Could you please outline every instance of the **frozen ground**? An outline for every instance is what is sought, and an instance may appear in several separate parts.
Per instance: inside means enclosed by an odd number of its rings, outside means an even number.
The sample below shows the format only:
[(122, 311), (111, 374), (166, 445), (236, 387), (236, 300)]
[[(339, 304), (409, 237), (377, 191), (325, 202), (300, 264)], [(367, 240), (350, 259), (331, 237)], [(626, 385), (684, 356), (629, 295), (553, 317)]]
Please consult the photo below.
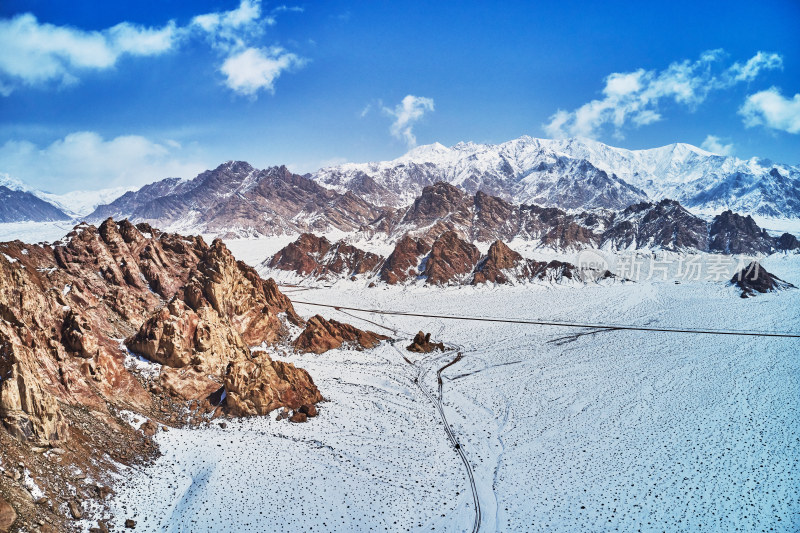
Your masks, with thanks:
[[(400, 348), (420, 328), (462, 351), (465, 357), (443, 371), (443, 410), (473, 470), (481, 509), (481, 531), (800, 531), (800, 339), (608, 331), (596, 333), (552, 327), (418, 318), (334, 310), (296, 303), (297, 310), (308, 317), (317, 312), (364, 327), (397, 329)], [(127, 517), (137, 520), (137, 531), (471, 531), (475, 514), (466, 469), (448, 440), (435, 406), (414, 380), (417, 375), (424, 390), (436, 394), (436, 371), (454, 355), (419, 359), (386, 343), (371, 352), (335, 351), (320, 355), (292, 355), (289, 360), (309, 370), (326, 398), (319, 417), (299, 426), (265, 417), (229, 423), (227, 429), (173, 430), (158, 435), (164, 456), (119, 487), (112, 506), (118, 525)], [(584, 287), (366, 288), (366, 283), (343, 281), (321, 289), (284, 289), (294, 300), (346, 306), (440, 314), (655, 325), (669, 327), (800, 331), (800, 290), (742, 300), (731, 286), (708, 282), (647, 282)], [(773, 256), (764, 261), (768, 270), (800, 287), (800, 255)]]
[(60, 239), (70, 232), (76, 223), (69, 221), (58, 221), (56, 222), (30, 222), (0, 223), (0, 242), (4, 242), (18, 239), (27, 243), (52, 242)]

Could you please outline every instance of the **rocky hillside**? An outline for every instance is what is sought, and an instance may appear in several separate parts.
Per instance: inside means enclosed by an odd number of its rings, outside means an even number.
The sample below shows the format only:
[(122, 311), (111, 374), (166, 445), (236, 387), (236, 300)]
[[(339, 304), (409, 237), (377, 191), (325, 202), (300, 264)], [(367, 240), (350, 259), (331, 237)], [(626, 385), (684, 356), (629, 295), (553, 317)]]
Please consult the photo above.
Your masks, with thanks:
[(385, 212), (352, 193), (341, 194), (325, 188), (305, 177), (291, 173), (283, 166), (257, 170), (245, 162), (231, 161), (188, 180), (169, 179), (146, 186), (136, 191), (127, 193), (110, 204), (99, 206), (87, 219), (91, 221), (99, 221), (109, 216), (128, 218), (137, 222), (146, 222), (161, 227), (231, 236), (256, 234), (269, 235), (310, 231), (324, 232), (334, 229), (350, 232), (379, 218)]
[(532, 205), (517, 205), (481, 192), (471, 196), (451, 184), (440, 182), (423, 189), (422, 193), (409, 207), (398, 210), (374, 224), (371, 231), (387, 234), (396, 239), (406, 234), (419, 238), (435, 239), (445, 231), (454, 231), (463, 239), (472, 242), (510, 241), (516, 239), (536, 242), (545, 247), (557, 250), (609, 247), (613, 249), (653, 249), (731, 253), (767, 253), (792, 247), (791, 235), (777, 239), (770, 236), (749, 216), (745, 217), (728, 211), (714, 217), (711, 223), (689, 212), (676, 201), (643, 202), (632, 205), (622, 211), (596, 210), (575, 213)]
[[(55, 532), (71, 529), (71, 520), (83, 515), (86, 502), (107, 495), (117, 466), (147, 459), (157, 452), (148, 437), (161, 427), (205, 423), (210, 417), (263, 415), (274, 409), (309, 411), (323, 397), (306, 371), (273, 359), (270, 353), (307, 347), (289, 332), (307, 326), (272, 280), (264, 280), (251, 268), (235, 259), (219, 239), (209, 245), (201, 238), (162, 233), (148, 225), (108, 219), (98, 227), (82, 224), (54, 246), (25, 244), (18, 241), (0, 244), (0, 469), (0, 492), (15, 514), (15, 527), (32, 530), (34, 524), (53, 524)], [(373, 346), (381, 337), (341, 324), (353, 337), (352, 346)], [(337, 344), (313, 323), (302, 335), (317, 335), (314, 347)], [(252, 345), (269, 347), (251, 352)]]
[(333, 244), (324, 237), (319, 237), (305, 232), (295, 242), (291, 243), (277, 253), (268, 261), (267, 266), (275, 269), (292, 271), (304, 276), (325, 277), (331, 274), (338, 276), (351, 276), (375, 272), (383, 261), (383, 257), (357, 248), (342, 241)]
[(319, 170), (312, 178), (319, 183), (343, 193), (349, 191), (368, 197), (373, 204), (400, 207), (410, 204), (427, 186), (439, 181), (447, 182), (470, 194), (482, 191), (510, 202), (571, 209), (607, 208), (621, 210), (636, 202), (674, 199), (689, 207), (707, 211), (729, 209), (750, 214), (792, 218), (800, 217), (800, 168), (758, 159), (743, 160), (714, 154), (690, 145), (679, 143), (647, 150), (625, 150), (588, 139), (538, 139), (525, 136), (500, 144), (460, 143), (452, 147), (436, 144), (421, 146), (394, 160), (374, 163), (349, 163)]
[[(342, 242), (331, 245), (326, 239), (306, 234), (277, 253), (261, 265), (266, 273), (274, 269), (293, 272), (303, 277), (335, 279), (360, 275), (373, 282), (381, 281), (391, 285), (418, 282), (430, 285), (456, 285), (489, 283), (521, 283), (531, 281), (560, 282), (577, 278), (581, 275), (574, 265), (558, 261), (540, 262), (526, 259), (499, 240), (493, 243), (485, 256), (471, 243), (463, 239), (454, 230), (444, 232), (432, 240), (420, 239), (407, 235), (399, 240), (391, 254), (386, 258), (365, 252)], [(320, 254), (314, 244), (321, 243), (329, 250), (347, 248), (349, 257), (370, 257), (369, 267), (358, 270), (352, 268), (338, 269), (329, 268), (337, 254), (329, 252), (324, 253), (326, 260), (320, 263)], [(591, 281), (613, 276), (605, 272), (598, 276), (592, 272)]]

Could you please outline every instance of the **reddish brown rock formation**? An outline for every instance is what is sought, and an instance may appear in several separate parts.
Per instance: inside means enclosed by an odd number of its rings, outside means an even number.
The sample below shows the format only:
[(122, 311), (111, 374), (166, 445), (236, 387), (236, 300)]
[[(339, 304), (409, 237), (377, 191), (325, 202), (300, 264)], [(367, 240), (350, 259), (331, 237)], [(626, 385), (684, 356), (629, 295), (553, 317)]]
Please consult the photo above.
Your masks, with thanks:
[(302, 405), (322, 401), (322, 397), (309, 374), (304, 370), (289, 363), (272, 360), (266, 352), (255, 351), (252, 358), (234, 360), (229, 364), (225, 375), (226, 411), (233, 416), (247, 416), (264, 415), (278, 407), (298, 408)]
[(486, 256), (476, 268), (473, 278), (472, 284), (476, 284), (488, 282), (497, 283), (509, 283), (507, 271), (515, 269), (523, 260), (522, 256), (518, 253), (512, 250), (505, 244), (497, 239), (490, 247)]
[(308, 418), (316, 417), (318, 413), (317, 408), (314, 404), (304, 404), (299, 408), (299, 412), (306, 414)]
[[(0, 463), (37, 465), (34, 475), (58, 508), (78, 486), (70, 465), (76, 465), (97, 480), (111, 475), (116, 465), (150, 457), (156, 452), (154, 444), (120, 417), (121, 410), (134, 411), (151, 420), (153, 425), (186, 423), (197, 413), (209, 413), (221, 401), (223, 386), (227, 389), (226, 413), (233, 415), (261, 414), (280, 406), (296, 409), (323, 399), (307, 372), (288, 364), (271, 360), (267, 354), (252, 356), (248, 346), (289, 341), (289, 324), (305, 324), (272, 280), (263, 281), (251, 267), (235, 260), (220, 240), (209, 246), (201, 238), (161, 233), (147, 225), (108, 220), (97, 228), (81, 223), (61, 242), (50, 245), (29, 245), (18, 241), (0, 244)], [(69, 515), (46, 512), (28, 500), (17, 475), (4, 485), (4, 493), (19, 515), (14, 526), (34, 529), (33, 517), (44, 516), (61, 531)], [(160, 374), (139, 373), (126, 367), (127, 352), (118, 340), (128, 338), (131, 350), (163, 365)], [(58, 446), (67, 450), (55, 466), (30, 446)], [(369, 333), (357, 335), (366, 346)], [(82, 501), (94, 497), (79, 490)]]
[[(54, 445), (66, 441), (69, 435), (68, 426), (55, 398), (43, 385), (30, 368), (30, 360), (35, 357), (30, 350), (10, 344), (10, 338), (1, 336), (3, 359), (0, 363), (0, 372), (3, 378), (0, 388), (0, 414), (3, 424), (10, 434), (21, 440), (26, 440), (37, 445)], [(16, 361), (9, 365), (6, 361)]]
[(293, 324), (301, 325), (303, 321), (295, 312), (290, 300), (278, 290), (277, 286), (273, 280), (263, 281), (253, 268), (240, 261), (236, 261), (221, 240), (215, 240), (192, 273), (183, 292), (183, 298), (190, 307), (198, 312), (205, 307), (210, 307), (224, 320), (229, 320), (233, 328), (241, 334), (245, 343), (255, 345), (265, 342), (275, 342), (285, 337), (287, 330), (281, 315)]
[(180, 368), (173, 368), (166, 366), (161, 369), (159, 376), (159, 382), (164, 391), (176, 398), (190, 401), (194, 400), (199, 401), (207, 400), (212, 394), (216, 393), (223, 387), (222, 383), (210, 378), (208, 374), (191, 366), (187, 366)]
[(307, 421), (307, 414), (299, 411), (297, 411), (290, 417), (289, 421), (293, 423), (303, 423)]
[(559, 281), (565, 278), (572, 279), (575, 274), (575, 265), (559, 261), (541, 262), (523, 258), (520, 254), (512, 250), (504, 243), (498, 240), (491, 245), (485, 258), (476, 266), (472, 280), (473, 285), (488, 282), (502, 284), (514, 281), (522, 281), (538, 279), (545, 279), (553, 281)]
[(419, 353), (428, 353), (437, 350), (445, 351), (445, 347), (443, 343), (432, 343), (430, 339), (431, 335), (430, 333), (424, 333), (420, 330), (414, 338), (411, 344), (407, 348), (408, 351)]
[(402, 283), (419, 275), (417, 268), (422, 257), (429, 251), (430, 247), (421, 241), (406, 235), (399, 240), (394, 249), (384, 263), (380, 271), (380, 276), (381, 280), (387, 283), (392, 284)]
[(333, 244), (325, 238), (306, 233), (301, 235), (295, 242), (291, 243), (278, 252), (266, 263), (267, 267), (296, 272), (302, 275), (326, 276), (330, 274), (352, 276), (376, 271), (383, 261), (383, 257), (357, 248), (342, 241)]
[(17, 515), (13, 507), (4, 499), (0, 496), (0, 532), (9, 532), (16, 519)]
[(306, 328), (294, 342), (295, 348), (301, 352), (309, 352), (319, 354), (331, 349), (340, 348), (344, 343), (360, 349), (376, 347), (381, 342), (389, 337), (369, 331), (364, 331), (347, 324), (332, 320), (327, 320), (318, 314), (309, 320)]
[[(209, 306), (204, 306), (195, 311), (180, 299), (174, 298), (169, 304), (158, 311), (142, 325), (139, 332), (125, 341), (129, 349), (152, 361), (174, 368), (182, 368), (190, 365), (219, 376), (229, 361), (239, 358), (246, 358), (249, 354), (249, 349), (241, 334), (231, 327), (230, 322), (218, 314)], [(272, 333), (266, 332), (264, 336), (272, 336)]]
[(440, 285), (455, 282), (460, 282), (470, 274), (480, 258), (480, 253), (474, 245), (459, 238), (455, 232), (449, 231), (439, 236), (433, 244), (425, 265), (424, 274), (427, 278), (426, 283)]
[[(302, 404), (319, 401), (321, 396), (306, 372), (284, 363), (272, 361), (265, 352), (257, 352), (258, 356), (251, 356), (249, 346), (287, 339), (288, 330), (283, 320), (303, 324), (288, 299), (278, 289), (272, 280), (264, 281), (249, 267), (235, 260), (222, 242), (217, 240), (206, 251), (183, 289), (163, 308), (146, 321), (137, 333), (126, 341), (128, 348), (153, 361), (175, 368), (191, 367), (197, 371), (217, 377), (224, 385), (226, 394), (225, 411), (233, 416), (262, 415), (281, 406), (295, 408)], [(197, 377), (186, 371), (192, 385), (197, 383)], [(203, 391), (213, 389), (212, 380)], [(181, 388), (173, 383), (171, 388), (177, 392)]]
[(304, 233), (295, 241), (289, 244), (278, 252), (269, 260), (268, 265), (271, 268), (292, 271), (302, 275), (309, 275), (319, 271), (321, 267), (320, 262), (330, 249), (331, 244), (325, 237), (318, 237), (312, 234)]

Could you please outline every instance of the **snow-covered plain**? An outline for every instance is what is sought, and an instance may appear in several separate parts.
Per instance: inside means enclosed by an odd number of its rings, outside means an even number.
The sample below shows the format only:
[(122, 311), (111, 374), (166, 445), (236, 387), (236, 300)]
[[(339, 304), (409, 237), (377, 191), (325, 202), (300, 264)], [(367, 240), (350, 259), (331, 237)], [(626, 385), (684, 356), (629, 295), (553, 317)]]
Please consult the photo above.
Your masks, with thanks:
[[(110, 506), (118, 526), (128, 517), (137, 521), (137, 531), (470, 531), (475, 517), (466, 471), (448, 440), (435, 406), (418, 386), (436, 395), (436, 371), (453, 356), (413, 357), (402, 348), (420, 328), (462, 351), (465, 357), (443, 371), (443, 410), (474, 471), (481, 509), (481, 531), (798, 531), (800, 522), (800, 339), (615, 331), (600, 332), (540, 326), (368, 314), (295, 303), (301, 315), (321, 314), (398, 337), (397, 349), (388, 342), (371, 351), (336, 350), (322, 355), (280, 356), (310, 371), (325, 398), (318, 418), (296, 425), (269, 417), (229, 422), (226, 429), (171, 430), (156, 437), (165, 455), (118, 487)], [(424, 286), (367, 288), (364, 279), (311, 290), (285, 288), (293, 300), (354, 307), (439, 314), (636, 324), (692, 328), (800, 331), (800, 290), (740, 299), (736, 290), (722, 282), (647, 282), (607, 285), (428, 288)], [(800, 255), (774, 255), (763, 262), (768, 270), (800, 287)]]
[(70, 232), (74, 228), (75, 223), (68, 221), (55, 221), (53, 222), (26, 222), (0, 223), (0, 242), (4, 242), (18, 239), (26, 243), (53, 242), (62, 238)]

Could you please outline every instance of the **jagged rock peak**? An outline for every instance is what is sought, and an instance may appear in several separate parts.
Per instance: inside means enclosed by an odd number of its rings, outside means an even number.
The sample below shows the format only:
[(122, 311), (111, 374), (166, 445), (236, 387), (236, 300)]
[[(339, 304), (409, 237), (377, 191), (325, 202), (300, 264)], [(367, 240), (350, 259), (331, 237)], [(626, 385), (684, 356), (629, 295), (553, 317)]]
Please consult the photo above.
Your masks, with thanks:
[(368, 273), (375, 272), (385, 259), (381, 256), (362, 250), (343, 241), (332, 243), (324, 237), (320, 237), (309, 233), (304, 233), (299, 236), (297, 240), (289, 244), (263, 263), (267, 267), (281, 270), (292, 271), (304, 276), (314, 275), (323, 277), (330, 274), (353, 276)]
[(479, 250), (472, 244), (462, 239), (453, 231), (447, 231), (440, 235), (434, 242), (425, 263), (423, 274), (427, 278), (426, 283), (437, 285), (442, 285), (462, 282), (470, 275), (481, 256)]
[(301, 352), (309, 352), (319, 354), (329, 350), (345, 346), (361, 349), (372, 348), (378, 345), (381, 340), (389, 339), (387, 336), (368, 331), (361, 330), (350, 325), (333, 320), (327, 320), (318, 314), (308, 320), (308, 326), (294, 342), (295, 348)]
[(730, 282), (741, 290), (741, 297), (746, 298), (754, 296), (758, 293), (776, 292), (797, 287), (773, 275), (761, 266), (759, 262), (753, 261), (734, 275)]

